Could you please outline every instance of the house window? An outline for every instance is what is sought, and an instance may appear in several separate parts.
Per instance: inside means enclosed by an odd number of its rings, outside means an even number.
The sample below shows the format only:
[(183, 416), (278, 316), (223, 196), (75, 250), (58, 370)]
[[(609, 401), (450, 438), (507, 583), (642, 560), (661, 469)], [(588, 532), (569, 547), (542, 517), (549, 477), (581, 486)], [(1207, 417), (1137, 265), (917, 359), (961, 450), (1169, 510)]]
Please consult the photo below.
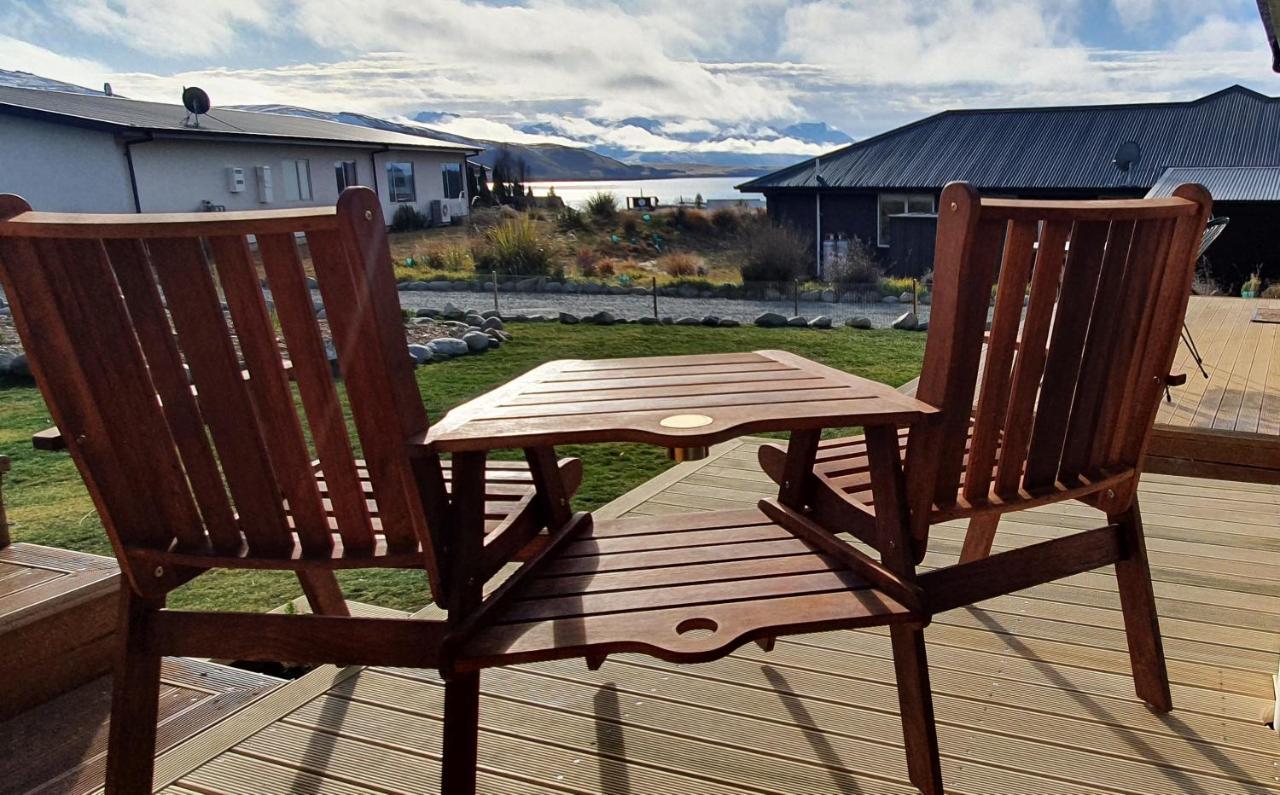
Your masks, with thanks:
[(306, 201), (312, 199), (312, 191), (309, 160), (283, 160), (282, 177), (286, 200), (293, 201)]
[(889, 218), (893, 215), (905, 213), (931, 213), (935, 211), (935, 198), (930, 194), (878, 194), (878, 246), (887, 247), (890, 243), (890, 233)]
[(443, 182), (444, 198), (449, 199), (454, 199), (461, 198), (463, 194), (463, 179), (461, 165), (458, 163), (444, 163), (441, 167)]
[(357, 165), (355, 161), (339, 161), (335, 163), (335, 171), (337, 188), (340, 193), (348, 187), (354, 186), (359, 184), (358, 178)]
[(416, 190), (412, 163), (407, 162), (387, 163), (387, 177), (389, 193), (389, 200), (394, 203), (416, 202)]

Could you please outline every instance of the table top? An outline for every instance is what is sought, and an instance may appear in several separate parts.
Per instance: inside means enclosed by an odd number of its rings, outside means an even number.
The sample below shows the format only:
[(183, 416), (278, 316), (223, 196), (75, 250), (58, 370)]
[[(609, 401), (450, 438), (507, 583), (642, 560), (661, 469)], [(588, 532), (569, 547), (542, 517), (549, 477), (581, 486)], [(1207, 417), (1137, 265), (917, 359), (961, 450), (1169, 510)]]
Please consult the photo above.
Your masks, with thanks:
[(768, 350), (742, 353), (561, 361), (546, 363), (490, 392), (455, 408), (415, 443), (442, 452), (626, 441), (673, 447), (707, 446), (748, 433), (892, 424), (908, 426), (937, 410), (880, 383), (855, 376), (788, 352)]

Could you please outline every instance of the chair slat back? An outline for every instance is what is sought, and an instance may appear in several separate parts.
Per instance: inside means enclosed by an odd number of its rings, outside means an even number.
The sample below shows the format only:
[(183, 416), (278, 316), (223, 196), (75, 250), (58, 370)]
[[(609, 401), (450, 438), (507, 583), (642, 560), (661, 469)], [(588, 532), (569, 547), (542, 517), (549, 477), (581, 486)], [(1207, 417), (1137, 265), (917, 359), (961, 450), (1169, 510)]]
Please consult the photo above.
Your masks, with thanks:
[(927, 539), (929, 511), (963, 502), (976, 508), (1032, 497), (1061, 487), (1076, 488), (1127, 472), (1138, 472), (1173, 354), (1211, 198), (1200, 186), (1183, 186), (1169, 199), (1094, 201), (982, 200), (970, 185), (954, 182), (944, 190), (940, 203), (931, 325), (917, 397), (944, 409), (938, 422), (912, 428), (907, 451), (908, 494), (919, 553)]
[[(132, 570), (130, 552), (179, 550), (249, 558), (331, 558), (339, 542), (343, 556), (373, 554), (380, 549), (403, 552), (421, 549), (433, 591), (439, 586), (439, 568), (420, 496), (444, 494), (441, 469), (410, 461), (405, 441), (427, 429), (427, 416), (413, 379), (379, 202), (369, 189), (351, 188), (334, 209), (285, 212), (112, 216), (35, 213), (17, 197), (0, 197), (0, 274), (37, 381), (87, 485), (125, 569), (141, 592), (164, 590), (152, 573)], [(342, 370), (357, 437), (377, 502), (369, 503), (308, 283), (298, 233), (304, 234)]]

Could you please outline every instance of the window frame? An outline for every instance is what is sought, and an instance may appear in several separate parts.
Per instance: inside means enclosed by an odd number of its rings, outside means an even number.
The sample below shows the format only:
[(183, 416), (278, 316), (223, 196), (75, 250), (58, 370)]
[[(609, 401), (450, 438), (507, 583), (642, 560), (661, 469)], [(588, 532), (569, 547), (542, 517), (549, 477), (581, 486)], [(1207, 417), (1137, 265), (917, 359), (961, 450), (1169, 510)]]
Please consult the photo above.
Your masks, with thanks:
[[(388, 187), (388, 201), (393, 204), (416, 204), (417, 200), (416, 193), (416, 176), (413, 161), (387, 161), (385, 165)], [(407, 178), (407, 198), (399, 198), (406, 194), (396, 192), (396, 179), (393, 169), (399, 170), (401, 174)]]
[[(441, 162), (441, 169), (443, 198), (447, 200), (454, 199), (465, 199), (466, 191), (464, 176), (464, 170), (461, 164), (456, 162)], [(456, 194), (450, 196), (449, 173), (456, 173), (457, 177), (457, 189)]]
[[(287, 158), (282, 160), (282, 175), (285, 197), (285, 201), (314, 201), (314, 187), (311, 174), (309, 159), (301, 158)], [(302, 191), (304, 174), (306, 191)]]
[[(927, 212), (937, 212), (937, 198), (934, 194), (919, 192), (888, 192), (877, 194), (876, 227), (877, 248), (888, 248), (890, 244), (887, 225), (889, 215), (901, 214), (911, 212), (910, 205), (913, 200), (928, 199), (931, 209)], [(888, 214), (882, 212), (883, 205), (889, 201), (899, 202), (902, 209)], [(882, 229), (882, 219), (885, 221)]]
[(339, 194), (346, 188), (359, 185), (359, 173), (357, 161), (353, 160), (340, 160), (334, 162), (335, 170), (335, 179)]

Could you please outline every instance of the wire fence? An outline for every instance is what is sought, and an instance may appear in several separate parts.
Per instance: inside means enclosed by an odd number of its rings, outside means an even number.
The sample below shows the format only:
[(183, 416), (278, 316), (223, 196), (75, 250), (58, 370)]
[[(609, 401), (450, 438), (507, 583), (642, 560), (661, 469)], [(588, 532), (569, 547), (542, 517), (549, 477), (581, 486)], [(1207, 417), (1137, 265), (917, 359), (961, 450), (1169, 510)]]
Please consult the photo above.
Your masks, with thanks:
[(814, 281), (750, 282), (739, 284), (713, 284), (697, 278), (667, 280), (661, 284), (657, 277), (558, 280), (546, 277), (490, 275), (452, 280), (400, 283), (402, 306), (421, 315), (446, 314), (457, 311), (481, 313), (492, 310), (504, 318), (541, 316), (545, 319), (588, 320), (592, 318), (621, 321), (716, 325), (725, 320), (724, 325), (756, 323), (762, 325), (853, 325), (886, 327), (910, 313), (918, 324), (927, 322), (929, 314), (928, 285), (907, 279), (878, 284), (840, 284)]

